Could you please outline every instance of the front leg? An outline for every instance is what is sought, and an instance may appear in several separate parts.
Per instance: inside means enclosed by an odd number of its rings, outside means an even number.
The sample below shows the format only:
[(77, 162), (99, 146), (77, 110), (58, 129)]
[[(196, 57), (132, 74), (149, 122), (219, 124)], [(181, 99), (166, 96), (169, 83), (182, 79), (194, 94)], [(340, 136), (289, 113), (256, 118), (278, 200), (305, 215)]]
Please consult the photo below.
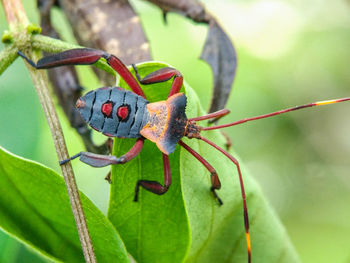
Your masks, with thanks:
[(123, 164), (131, 160), (137, 156), (139, 154), (143, 147), (144, 143), (144, 138), (139, 138), (136, 142), (132, 148), (124, 155), (120, 157), (117, 157), (113, 155), (104, 155), (96, 154), (89, 152), (81, 152), (73, 156), (68, 159), (60, 161), (60, 165), (63, 165), (72, 160), (78, 157), (79, 157), (80, 161), (81, 161), (91, 166), (96, 167), (103, 167), (108, 165), (117, 164)]

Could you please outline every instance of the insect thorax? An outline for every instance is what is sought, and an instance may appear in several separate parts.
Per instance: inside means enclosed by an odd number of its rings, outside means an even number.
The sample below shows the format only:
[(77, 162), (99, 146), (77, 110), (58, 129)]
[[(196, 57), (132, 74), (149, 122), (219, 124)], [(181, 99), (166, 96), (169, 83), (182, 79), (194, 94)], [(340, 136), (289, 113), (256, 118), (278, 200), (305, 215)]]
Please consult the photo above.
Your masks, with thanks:
[(185, 129), (187, 122), (187, 118), (185, 113), (185, 109), (187, 100), (186, 96), (182, 93), (179, 93), (172, 96), (165, 101), (161, 101), (147, 104), (148, 121), (142, 129), (141, 128), (140, 134), (151, 141), (156, 143), (158, 147), (163, 153), (168, 154), (172, 153), (175, 149), (178, 142), (185, 134)]

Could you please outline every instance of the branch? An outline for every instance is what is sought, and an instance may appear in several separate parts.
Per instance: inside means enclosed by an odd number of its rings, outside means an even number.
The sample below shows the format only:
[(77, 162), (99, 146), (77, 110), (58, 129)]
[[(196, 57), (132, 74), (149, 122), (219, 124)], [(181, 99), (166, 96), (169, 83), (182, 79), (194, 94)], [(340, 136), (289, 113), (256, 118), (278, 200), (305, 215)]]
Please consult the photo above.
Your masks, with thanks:
[[(63, 134), (54, 105), (50, 96), (47, 79), (44, 71), (37, 71), (26, 63), (31, 76), (41, 104), (50, 128), (56, 150), (59, 160), (63, 160), (68, 158), (68, 153)], [(67, 163), (66, 165), (61, 166), (62, 171), (71, 205), (84, 255), (86, 262), (96, 262), (96, 258), (94, 252), (92, 242), (88, 230), (86, 221), (71, 164)], [(31, 50), (31, 32), (29, 23), (20, 0), (2, 0), (3, 7), (6, 15), (13, 38), (14, 46), (24, 51), (28, 57), (36, 61), (38, 57), (35, 57)], [(0, 54), (6, 54), (6, 50)], [(10, 57), (7, 62), (11, 61)]]
[(5, 49), (0, 52), (0, 75), (7, 69), (18, 56), (17, 53), (17, 48), (13, 45), (8, 45), (10, 46), (5, 47)]
[[(40, 71), (36, 70), (28, 64), (26, 63), (28, 69), (32, 78), (34, 85), (45, 114), (45, 116), (48, 122), (58, 157), (59, 160), (69, 159), (69, 157), (64, 138), (61, 126), (59, 122), (57, 114), (48, 89), (48, 82), (44, 71)], [(85, 258), (86, 262), (96, 262), (91, 239), (89, 234), (85, 217), (83, 210), (71, 163), (67, 163), (66, 165), (61, 166), (62, 171), (70, 201), (73, 213), (76, 223)], [(26, 54), (33, 58), (31, 52)]]

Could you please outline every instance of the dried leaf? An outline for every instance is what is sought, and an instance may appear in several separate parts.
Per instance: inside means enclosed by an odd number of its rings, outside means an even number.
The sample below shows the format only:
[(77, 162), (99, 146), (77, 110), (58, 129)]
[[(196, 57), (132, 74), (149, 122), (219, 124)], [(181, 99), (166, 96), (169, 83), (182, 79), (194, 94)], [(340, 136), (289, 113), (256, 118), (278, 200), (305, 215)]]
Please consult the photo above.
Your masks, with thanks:
[(151, 2), (161, 8), (165, 15), (166, 15), (167, 12), (175, 12), (183, 15), (191, 19), (196, 22), (209, 23), (209, 22), (212, 18), (210, 14), (206, 12), (204, 5), (199, 2), (200, 1), (194, 0), (146, 0), (150, 2)]
[(209, 26), (209, 30), (205, 44), (201, 55), (201, 59), (205, 60), (211, 67), (213, 73), (214, 81), (214, 85), (212, 99), (210, 108), (208, 112), (213, 112), (224, 108), (227, 102), (232, 86), (236, 70), (237, 64), (237, 59), (235, 50), (230, 40), (219, 24), (213, 20)]
[(225, 108), (232, 86), (236, 70), (237, 62), (235, 49), (231, 41), (216, 20), (210, 13), (206, 11), (204, 6), (198, 0), (147, 0), (161, 8), (164, 13), (165, 19), (167, 12), (174, 12), (179, 13), (189, 18), (198, 23), (205, 23), (209, 24), (209, 30), (203, 51), (200, 58), (207, 62), (211, 67), (214, 78), (214, 85), (212, 98), (209, 112), (213, 112)]

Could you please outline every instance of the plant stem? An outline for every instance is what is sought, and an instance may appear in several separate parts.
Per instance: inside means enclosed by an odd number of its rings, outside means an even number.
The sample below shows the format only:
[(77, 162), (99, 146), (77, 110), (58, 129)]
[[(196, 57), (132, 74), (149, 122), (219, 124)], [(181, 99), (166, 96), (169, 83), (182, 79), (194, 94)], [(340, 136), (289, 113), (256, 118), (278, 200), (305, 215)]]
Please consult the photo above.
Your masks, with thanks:
[[(63, 133), (58, 118), (57, 114), (48, 89), (48, 82), (44, 71), (38, 71), (27, 64), (28, 69), (32, 78), (38, 96), (50, 128), (56, 150), (59, 160), (63, 160), (68, 158), (68, 153), (64, 139)], [(87, 262), (96, 263), (96, 258), (94, 252), (92, 243), (87, 226), (86, 219), (83, 211), (78, 189), (76, 183), (71, 164), (67, 163), (66, 165), (62, 165), (61, 167), (72, 209), (76, 224), (86, 263)], [(33, 53), (31, 50), (31, 34), (25, 30), (29, 24), (27, 17), (22, 4), (20, 0), (2, 0), (3, 7), (9, 24), (10, 30), (13, 35), (13, 39), (14, 49), (20, 48), (29, 58), (33, 59)], [(38, 57), (34, 57), (34, 61), (36, 61)], [(7, 60), (11, 62), (11, 57)], [(6, 48), (5, 52), (0, 54), (6, 54)]]
[(10, 45), (4, 48), (0, 53), (0, 76), (7, 68), (7, 67), (11, 65), (14, 60), (18, 57), (17, 53), (17, 49), (14, 45)]
[[(58, 157), (59, 160), (63, 160), (69, 158), (68, 152), (66, 147), (61, 126), (59, 122), (57, 114), (48, 89), (48, 82), (44, 71), (38, 71), (26, 63), (26, 64), (31, 76), (42, 106), (49, 125)], [(69, 161), (66, 165), (62, 165), (61, 167), (67, 190), (78, 231), (86, 262), (96, 262), (96, 260), (90, 236), (88, 230), (85, 216), (83, 210), (78, 190), (72, 168), (71, 164)], [(30, 54), (26, 54), (31, 58)]]

